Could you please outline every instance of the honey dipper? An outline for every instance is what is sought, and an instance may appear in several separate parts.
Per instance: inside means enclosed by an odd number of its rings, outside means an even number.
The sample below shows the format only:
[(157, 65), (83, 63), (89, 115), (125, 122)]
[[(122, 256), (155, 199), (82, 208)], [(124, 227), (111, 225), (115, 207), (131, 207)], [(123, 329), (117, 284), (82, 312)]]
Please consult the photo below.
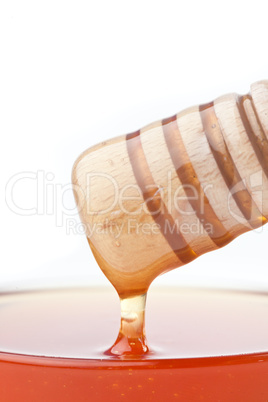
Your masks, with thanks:
[(158, 275), (190, 262), (202, 254), (222, 247), (244, 232), (257, 228), (266, 223), (268, 218), (268, 80), (252, 84), (250, 94), (243, 96), (233, 94), (225, 95), (208, 104), (189, 108), (173, 116), (151, 124), (136, 132), (109, 140), (86, 150), (76, 161), (73, 170), (74, 193), (82, 221), (85, 225), (89, 244), (101, 269), (114, 286), (122, 299), (146, 294), (150, 284)]

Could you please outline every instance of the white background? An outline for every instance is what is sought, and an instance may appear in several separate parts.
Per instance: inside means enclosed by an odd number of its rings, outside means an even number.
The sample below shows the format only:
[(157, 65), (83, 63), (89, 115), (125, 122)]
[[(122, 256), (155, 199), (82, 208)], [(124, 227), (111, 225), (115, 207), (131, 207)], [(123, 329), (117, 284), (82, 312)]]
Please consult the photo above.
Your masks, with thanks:
[[(59, 221), (63, 211), (60, 194), (66, 189), (63, 196), (65, 207), (73, 207), (73, 198), (68, 186), (73, 162), (84, 149), (108, 138), (133, 131), (151, 122), (173, 114), (191, 105), (210, 101), (220, 95), (230, 92), (247, 93), (251, 83), (268, 77), (267, 26), (267, 1), (156, 1), (59, 1), (23, 1), (5, 0), (1, 2), (0, 19), (0, 109), (1, 155), (1, 245), (0, 288), (20, 288), (28, 281), (41, 280), (42, 284), (50, 282), (57, 285), (65, 283), (104, 284), (108, 286), (108, 282), (97, 266), (84, 236), (68, 232), (64, 216), (62, 225)], [(188, 284), (246, 286), (268, 288), (267, 251), (268, 227), (261, 232), (245, 234), (222, 250), (203, 256), (188, 266), (174, 271), (158, 279), (156, 283)], [(11, 211), (4, 199), (5, 187), (11, 177), (21, 172), (31, 172), (33, 178), (37, 171), (44, 172), (45, 178), (44, 186), (51, 185), (43, 194), (47, 200), (38, 215), (21, 216)], [(33, 179), (19, 181), (14, 188), (14, 200), (21, 208), (35, 208), (37, 188)], [(58, 191), (57, 202), (53, 200), (52, 191)]]

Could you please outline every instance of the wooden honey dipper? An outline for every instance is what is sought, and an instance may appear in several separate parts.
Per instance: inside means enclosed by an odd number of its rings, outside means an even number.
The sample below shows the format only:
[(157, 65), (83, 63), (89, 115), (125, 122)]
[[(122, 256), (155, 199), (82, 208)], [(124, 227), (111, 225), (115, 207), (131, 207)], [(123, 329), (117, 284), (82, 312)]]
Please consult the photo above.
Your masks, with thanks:
[[(122, 300), (140, 300), (138, 296), (145, 295), (151, 282), (160, 274), (190, 262), (202, 254), (222, 247), (244, 232), (259, 227), (267, 222), (268, 216), (268, 81), (262, 81), (251, 85), (251, 94), (240, 96), (233, 94), (223, 96), (210, 103), (186, 109), (174, 116), (152, 124), (136, 132), (107, 141), (85, 151), (76, 161), (73, 170), (74, 192), (82, 221), (85, 225), (89, 244), (101, 269), (114, 286)], [(142, 319), (136, 320), (136, 333), (143, 334)], [(132, 338), (133, 327), (124, 330), (124, 319), (120, 331)], [(125, 317), (133, 312), (133, 306), (126, 309)], [(136, 308), (138, 316), (143, 316), (143, 308)]]

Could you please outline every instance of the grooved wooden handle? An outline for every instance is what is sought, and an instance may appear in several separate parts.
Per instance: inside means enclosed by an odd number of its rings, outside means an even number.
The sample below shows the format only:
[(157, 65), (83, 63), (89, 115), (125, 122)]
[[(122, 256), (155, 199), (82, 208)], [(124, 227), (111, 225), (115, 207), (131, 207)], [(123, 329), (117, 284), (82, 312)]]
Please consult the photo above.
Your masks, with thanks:
[(89, 149), (78, 158), (73, 169), (74, 192), (82, 221), (85, 225), (88, 240), (96, 259), (104, 273), (113, 284), (121, 296), (144, 293), (154, 278), (164, 272), (187, 263), (204, 253), (222, 247), (239, 235), (266, 223), (268, 218), (268, 80), (251, 85), (251, 94), (244, 96), (232, 94), (221, 97), (208, 104), (187, 109), (174, 116), (152, 124), (134, 133), (116, 138)]

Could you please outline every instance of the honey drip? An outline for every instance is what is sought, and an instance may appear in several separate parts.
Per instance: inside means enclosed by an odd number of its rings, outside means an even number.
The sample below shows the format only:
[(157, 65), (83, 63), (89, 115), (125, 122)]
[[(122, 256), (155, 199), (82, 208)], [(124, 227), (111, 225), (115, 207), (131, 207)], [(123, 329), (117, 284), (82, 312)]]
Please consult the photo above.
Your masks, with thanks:
[(131, 357), (134, 356), (141, 356), (149, 352), (149, 350), (145, 334), (145, 310), (147, 293), (145, 294), (132, 297), (128, 297), (120, 300), (121, 310), (121, 321), (120, 330), (116, 341), (114, 344), (106, 353), (111, 355)]
[(221, 97), (210, 103), (187, 109), (174, 116), (152, 124), (133, 133), (110, 140), (87, 150), (76, 161), (73, 171), (74, 192), (81, 218), (86, 228), (88, 242), (100, 267), (117, 291), (121, 300), (121, 326), (117, 341), (107, 353), (120, 356), (144, 355), (148, 352), (144, 329), (144, 318), (146, 295), (151, 282), (160, 274), (188, 263), (203, 254), (224, 246), (241, 234), (261, 226), (267, 222), (268, 214), (268, 80), (252, 84), (250, 94), (243, 96), (232, 94)]

